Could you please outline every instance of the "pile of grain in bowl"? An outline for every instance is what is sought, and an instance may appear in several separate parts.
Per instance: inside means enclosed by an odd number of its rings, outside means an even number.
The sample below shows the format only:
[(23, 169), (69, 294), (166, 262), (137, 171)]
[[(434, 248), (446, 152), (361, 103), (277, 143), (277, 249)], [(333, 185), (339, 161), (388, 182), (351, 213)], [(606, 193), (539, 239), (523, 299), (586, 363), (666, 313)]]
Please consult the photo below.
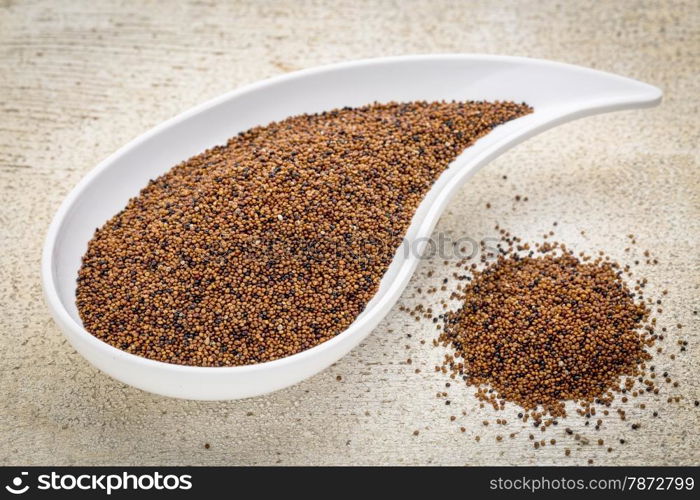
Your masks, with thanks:
[(378, 104), (293, 117), (249, 130), (178, 165), (152, 182), (119, 213), (96, 231), (88, 246), (78, 278), (77, 306), (85, 328), (96, 337), (126, 352), (169, 363), (200, 366), (236, 366), (275, 360), (316, 346), (346, 329), (363, 310), (378, 288), (418, 205), (437, 178), (461, 152), (498, 125), (532, 112), (528, 105), (509, 102), (414, 102)]

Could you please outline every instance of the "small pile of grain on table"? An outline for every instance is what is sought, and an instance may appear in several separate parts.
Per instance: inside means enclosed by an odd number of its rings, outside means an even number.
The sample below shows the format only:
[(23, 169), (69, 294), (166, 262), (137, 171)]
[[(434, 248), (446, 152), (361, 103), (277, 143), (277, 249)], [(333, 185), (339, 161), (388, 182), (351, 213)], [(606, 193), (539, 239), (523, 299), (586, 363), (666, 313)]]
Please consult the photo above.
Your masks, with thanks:
[[(623, 279), (621, 266), (602, 257), (580, 259), (563, 245), (556, 243), (544, 243), (534, 253), (527, 244), (513, 247), (480, 270), (476, 270), (467, 285), (456, 295), (462, 307), (447, 316), (440, 341), (454, 348), (454, 355), (447, 355), (445, 361), (451, 372), (478, 388), (477, 397), (499, 407), (503, 401), (511, 401), (530, 411), (537, 420), (544, 414), (556, 417), (565, 415), (565, 402), (572, 401), (587, 404), (595, 402), (603, 404), (611, 402), (624, 377), (636, 377), (643, 373), (643, 363), (652, 357), (647, 351), (656, 338), (650, 325), (644, 327), (650, 311), (639, 295), (638, 301)], [(646, 387), (655, 387), (650, 380)]]

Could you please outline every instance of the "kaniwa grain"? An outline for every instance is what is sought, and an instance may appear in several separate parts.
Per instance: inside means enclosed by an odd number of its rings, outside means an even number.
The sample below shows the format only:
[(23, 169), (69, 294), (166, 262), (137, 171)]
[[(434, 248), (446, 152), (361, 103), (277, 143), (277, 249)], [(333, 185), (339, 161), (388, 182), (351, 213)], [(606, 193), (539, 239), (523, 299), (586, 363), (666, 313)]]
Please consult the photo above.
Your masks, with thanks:
[(122, 350), (151, 359), (178, 364), (204, 366), (236, 366), (270, 361), (301, 352), (336, 336), (352, 323), (375, 293), (422, 197), (454, 158), (497, 125), (532, 112), (527, 105), (508, 102), (415, 102), (378, 104), (294, 117), (247, 131), (172, 168), (169, 172), (154, 180), (120, 212), (94, 233), (78, 276), (77, 306), (85, 328), (94, 336)]
[[(507, 401), (514, 402), (529, 411), (536, 428), (542, 424), (544, 416), (566, 416), (565, 405), (569, 400), (584, 406), (579, 411), (588, 418), (596, 412), (591, 403), (609, 404), (614, 398), (614, 391), (628, 391), (621, 384), (643, 374), (645, 362), (652, 358), (647, 350), (655, 341), (652, 327), (643, 328), (650, 312), (642, 299), (637, 300), (623, 279), (620, 266), (602, 257), (582, 260), (560, 244), (545, 243), (535, 252), (526, 245), (511, 246), (494, 260), (472, 273), (472, 279), (456, 295), (462, 307), (446, 316), (444, 329), (438, 340), (454, 350), (444, 358), (447, 371), (477, 387), (477, 396), (499, 408)], [(552, 423), (552, 419), (544, 421), (544, 427)], [(654, 388), (654, 384), (647, 380), (647, 387)]]

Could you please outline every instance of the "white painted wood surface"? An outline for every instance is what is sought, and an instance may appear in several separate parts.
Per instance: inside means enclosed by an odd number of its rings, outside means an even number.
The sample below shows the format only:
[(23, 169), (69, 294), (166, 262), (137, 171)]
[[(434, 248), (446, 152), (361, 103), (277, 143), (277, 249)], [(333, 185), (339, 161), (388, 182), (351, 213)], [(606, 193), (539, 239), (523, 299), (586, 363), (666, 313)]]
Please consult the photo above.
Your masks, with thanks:
[[(356, 1), (208, 2), (4, 1), (0, 2), (0, 273), (0, 464), (587, 464), (697, 464), (700, 411), (691, 404), (699, 397), (700, 321), (696, 315), (700, 282), (700, 186), (698, 166), (699, 44), (700, 11), (694, 2), (540, 2)], [(384, 55), (428, 52), (484, 52), (549, 58), (616, 72), (658, 85), (666, 92), (661, 108), (592, 118), (556, 129), (517, 148), (475, 176), (443, 218), (437, 230), (476, 239), (493, 236), (496, 222), (525, 238), (537, 238), (557, 220), (560, 239), (582, 251), (605, 249), (622, 262), (634, 261), (647, 248), (661, 260), (657, 266), (639, 268), (653, 294), (669, 289), (660, 323), (670, 329), (666, 343), (672, 353), (680, 336), (690, 342), (688, 353), (656, 362), (678, 380), (681, 387), (647, 403), (646, 411), (628, 404), (629, 421), (608, 418), (599, 432), (586, 427), (574, 417), (541, 436), (559, 443), (536, 451), (527, 437), (531, 430), (516, 423), (516, 407), (497, 414), (478, 407), (469, 388), (451, 387), (448, 407), (436, 396), (448, 380), (432, 370), (444, 352), (430, 344), (435, 335), (432, 325), (417, 323), (396, 308), (364, 345), (329, 370), (300, 385), (266, 397), (228, 403), (196, 403), (156, 397), (125, 386), (97, 372), (71, 350), (50, 319), (41, 295), (38, 259), (46, 227), (58, 204), (83, 174), (125, 142), (176, 113), (242, 84), (291, 70), (334, 61)], [(437, 258), (425, 262), (400, 303), (409, 306), (416, 302), (417, 289), (440, 284), (452, 271)], [(562, 430), (568, 426), (607, 446), (577, 446)], [(664, 400), (669, 393), (683, 395), (682, 403), (668, 406)], [(628, 233), (637, 235), (637, 248), (625, 253)], [(516, 193), (529, 197), (526, 203), (514, 203)], [(496, 418), (508, 419), (507, 427), (493, 425)], [(643, 425), (637, 432), (628, 427), (633, 420)]]

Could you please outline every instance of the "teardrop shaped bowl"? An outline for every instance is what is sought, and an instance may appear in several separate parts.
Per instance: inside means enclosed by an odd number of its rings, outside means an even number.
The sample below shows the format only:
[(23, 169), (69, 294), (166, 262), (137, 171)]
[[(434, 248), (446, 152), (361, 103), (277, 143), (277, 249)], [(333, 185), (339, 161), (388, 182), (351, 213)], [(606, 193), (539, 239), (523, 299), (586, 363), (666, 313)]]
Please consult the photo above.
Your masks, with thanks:
[[(358, 345), (388, 312), (400, 296), (417, 265), (422, 247), (454, 193), (481, 167), (520, 142), (558, 124), (597, 113), (658, 105), (661, 99), (660, 89), (631, 79), (576, 66), (540, 60), (515, 57), (475, 55), (422, 55), (354, 61), (295, 72), (244, 87), (191, 109), (143, 134), (103, 161), (78, 184), (61, 205), (48, 230), (42, 257), (42, 280), (47, 303), (57, 324), (77, 351), (98, 369), (125, 383), (147, 391), (171, 397), (204, 400), (224, 400), (256, 396), (287, 387), (320, 372)], [(528, 103), (535, 112), (500, 126), (462, 153), (440, 176), (415, 212), (405, 238), (415, 251), (407, 252), (399, 248), (374, 297), (347, 330), (325, 343), (286, 358), (260, 364), (236, 367), (197, 367), (168, 364), (126, 353), (94, 337), (83, 328), (75, 303), (76, 279), (82, 257), (96, 227), (102, 226), (152, 179), (166, 172), (170, 167), (249, 128), (303, 113), (313, 113), (345, 106), (359, 106), (374, 102), (456, 100), (509, 100)]]

